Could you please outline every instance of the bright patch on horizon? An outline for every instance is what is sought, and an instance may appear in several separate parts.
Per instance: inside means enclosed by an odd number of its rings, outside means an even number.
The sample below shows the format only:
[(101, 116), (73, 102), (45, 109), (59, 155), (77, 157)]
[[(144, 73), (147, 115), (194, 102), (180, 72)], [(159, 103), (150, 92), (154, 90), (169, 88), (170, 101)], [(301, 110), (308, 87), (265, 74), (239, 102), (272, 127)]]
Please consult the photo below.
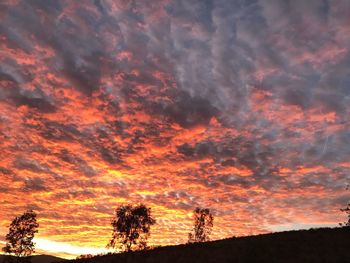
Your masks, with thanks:
[(36, 245), (37, 250), (46, 252), (55, 255), (60, 255), (65, 258), (70, 258), (72, 259), (77, 257), (77, 256), (90, 254), (94, 255), (111, 252), (111, 250), (106, 249), (102, 248), (90, 247), (84, 247), (72, 245), (67, 243), (51, 241), (46, 239), (36, 238), (35, 237), (34, 242)]

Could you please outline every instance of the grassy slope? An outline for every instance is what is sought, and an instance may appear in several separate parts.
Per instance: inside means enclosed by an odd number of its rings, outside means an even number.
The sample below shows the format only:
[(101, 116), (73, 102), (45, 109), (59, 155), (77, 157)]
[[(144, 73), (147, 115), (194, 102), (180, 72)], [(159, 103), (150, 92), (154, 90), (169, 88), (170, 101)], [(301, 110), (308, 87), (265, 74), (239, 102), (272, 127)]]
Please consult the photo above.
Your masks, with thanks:
[(311, 262), (320, 263), (325, 262), (330, 263), (334, 262), (345, 263), (350, 262), (350, 227), (346, 228), (320, 229), (284, 232), (254, 236), (228, 239), (205, 243), (164, 247), (149, 251), (101, 256), (90, 259), (74, 260), (74, 263), (117, 263), (121, 262), (134, 263), (190, 263), (199, 262), (203, 263), (216, 262), (220, 263), (231, 262), (235, 263), (246, 262), (252, 263), (257, 262), (266, 262), (270, 263), (279, 262), (287, 263), (294, 262), (306, 263)]
[[(32, 256), (31, 259), (31, 263), (49, 263), (61, 261), (65, 260), (57, 257), (46, 255), (38, 255), (36, 256)], [(0, 255), (0, 263), (2, 263), (5, 258), (11, 256), (4, 255)]]

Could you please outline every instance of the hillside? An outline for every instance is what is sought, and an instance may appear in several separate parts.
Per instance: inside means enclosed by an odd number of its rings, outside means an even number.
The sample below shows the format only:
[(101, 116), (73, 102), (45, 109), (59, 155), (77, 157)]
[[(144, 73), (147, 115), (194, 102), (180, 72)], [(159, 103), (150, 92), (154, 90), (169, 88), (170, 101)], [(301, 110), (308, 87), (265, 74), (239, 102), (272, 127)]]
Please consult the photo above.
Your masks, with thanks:
[[(50, 263), (57, 262), (65, 260), (64, 259), (52, 256), (46, 255), (39, 255), (35, 256), (32, 256), (31, 259), (31, 263)], [(2, 255), (0, 255), (0, 263), (3, 263), (5, 258), (10, 257), (12, 256)]]
[(280, 262), (287, 263), (306, 263), (310, 262), (321, 263), (321, 262), (330, 263), (334, 262), (345, 263), (350, 262), (350, 228), (335, 228), (333, 229), (326, 228), (322, 229), (316, 229), (284, 232), (247, 237), (233, 238), (205, 243), (163, 247), (148, 251), (133, 252), (129, 253), (101, 256), (88, 259), (73, 260), (74, 263), (120, 263), (124, 262), (131, 263), (192, 263), (196, 262), (205, 263), (219, 263), (232, 262), (236, 263), (247, 262), (252, 263), (257, 262), (261, 263), (265, 262), (270, 263)]

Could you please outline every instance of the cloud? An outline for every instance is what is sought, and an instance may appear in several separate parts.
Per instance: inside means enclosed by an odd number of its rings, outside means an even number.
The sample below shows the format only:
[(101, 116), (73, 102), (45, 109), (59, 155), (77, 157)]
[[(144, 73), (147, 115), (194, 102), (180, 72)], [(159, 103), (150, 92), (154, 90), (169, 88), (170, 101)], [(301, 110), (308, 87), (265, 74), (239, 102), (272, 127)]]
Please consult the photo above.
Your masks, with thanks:
[(78, 129), (76, 124), (66, 124), (54, 121), (47, 121), (43, 123), (44, 128), (40, 131), (40, 135), (49, 140), (67, 141), (71, 141), (75, 139), (79, 139), (82, 135), (80, 131)]
[(198, 97), (191, 97), (188, 92), (183, 92), (175, 98), (175, 102), (156, 109), (157, 113), (164, 115), (174, 122), (185, 128), (190, 128), (197, 125), (208, 125), (212, 117), (216, 116), (218, 114), (218, 110), (210, 104), (209, 100)]
[(26, 159), (28, 158), (22, 157), (17, 157), (14, 162), (14, 167), (23, 170), (29, 170), (31, 171), (40, 173), (49, 171), (49, 168), (45, 165), (42, 164), (36, 160)]
[(78, 171), (80, 171), (84, 174), (89, 177), (93, 177), (93, 176), (97, 175), (97, 173), (93, 167), (89, 166), (87, 162), (79, 157), (71, 153), (66, 149), (63, 149), (59, 154), (59, 158), (64, 161), (66, 162), (74, 165)]
[(2, 3), (0, 32), (2, 36), (0, 66), (0, 127), (1, 163), (0, 169), (2, 210), (0, 220), (1, 226), (29, 204), (40, 211), (42, 237), (59, 241), (70, 240), (71, 244), (92, 247), (104, 246), (110, 235), (109, 223), (118, 204), (144, 202), (152, 208), (159, 223), (152, 230), (151, 244), (186, 243), (187, 233), (192, 226), (191, 211), (194, 206), (210, 207), (216, 216), (213, 239), (250, 233), (261, 233), (283, 224), (335, 224), (342, 221), (338, 206), (343, 202), (350, 169), (348, 157), (350, 98), (349, 87), (349, 52), (348, 1), (288, 1), (266, 0), (240, 1), (198, 1), (164, 0), (153, 3), (138, 1), (86, 1), (83, 5), (77, 2), (32, 0)]
[(10, 175), (14, 172), (9, 169), (2, 167), (0, 167), (0, 172), (5, 175)]
[(47, 191), (50, 189), (45, 186), (45, 181), (38, 177), (34, 178), (26, 179), (24, 182), (23, 191), (35, 192), (42, 191)]
[(25, 105), (31, 108), (34, 108), (42, 112), (54, 112), (56, 109), (53, 103), (51, 102), (50, 102), (49, 98), (46, 98), (44, 94), (40, 89), (37, 89), (33, 92), (20, 92), (16, 94), (11, 95), (11, 97), (10, 97), (17, 106), (20, 106)]

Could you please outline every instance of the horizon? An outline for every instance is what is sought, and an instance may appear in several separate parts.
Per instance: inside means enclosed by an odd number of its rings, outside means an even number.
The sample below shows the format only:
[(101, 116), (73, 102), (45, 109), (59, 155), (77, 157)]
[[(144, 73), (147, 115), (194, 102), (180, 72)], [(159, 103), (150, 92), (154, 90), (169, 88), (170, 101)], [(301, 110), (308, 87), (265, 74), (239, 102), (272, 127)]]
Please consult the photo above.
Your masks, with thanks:
[[(88, 248), (84, 247), (74, 246), (68, 244), (56, 242), (51, 242), (50, 240), (38, 239), (41, 241), (37, 242), (38, 238), (34, 239), (35, 246), (37, 250), (32, 256), (52, 256), (70, 260), (71, 259), (75, 259), (79, 256), (84, 255), (100, 256), (109, 253), (123, 253), (123, 251), (119, 251), (110, 249), (100, 248)], [(223, 239), (210, 240), (205, 242), (211, 242), (224, 240), (234, 238), (240, 238), (272, 234), (278, 234), (287, 232), (298, 231), (305, 231), (316, 230), (341, 228), (341, 226), (327, 225), (317, 226), (313, 225), (309, 225), (308, 228), (285, 228), (283, 227), (278, 231), (249, 235), (228, 237)], [(171, 244), (160, 246), (155, 247), (150, 249), (162, 247), (184, 245), (189, 243), (181, 243), (179, 244)], [(8, 255), (1, 251), (0, 250), (0, 255)], [(49, 246), (43, 244), (51, 243), (52, 244)], [(0, 245), (1, 243), (5, 244), (5, 242), (0, 241)]]
[(350, 29), (349, 24), (350, 0), (305, 0), (285, 1), (274, 0), (212, 1), (161, 0), (150, 2), (126, 0), (85, 0), (81, 2), (62, 0), (5, 0), (0, 3), (0, 132), (0, 246), (4, 241), (12, 219), (31, 208), (38, 214), (39, 232), (34, 236), (40, 251), (58, 253), (67, 256), (86, 251), (104, 251), (112, 233), (111, 221), (118, 205), (145, 203), (158, 223), (152, 226), (148, 242), (150, 246), (184, 244), (193, 226), (193, 211), (196, 207), (209, 208), (214, 217), (212, 240), (308, 227), (335, 226), (347, 218), (340, 210), (349, 203), (350, 163)]

